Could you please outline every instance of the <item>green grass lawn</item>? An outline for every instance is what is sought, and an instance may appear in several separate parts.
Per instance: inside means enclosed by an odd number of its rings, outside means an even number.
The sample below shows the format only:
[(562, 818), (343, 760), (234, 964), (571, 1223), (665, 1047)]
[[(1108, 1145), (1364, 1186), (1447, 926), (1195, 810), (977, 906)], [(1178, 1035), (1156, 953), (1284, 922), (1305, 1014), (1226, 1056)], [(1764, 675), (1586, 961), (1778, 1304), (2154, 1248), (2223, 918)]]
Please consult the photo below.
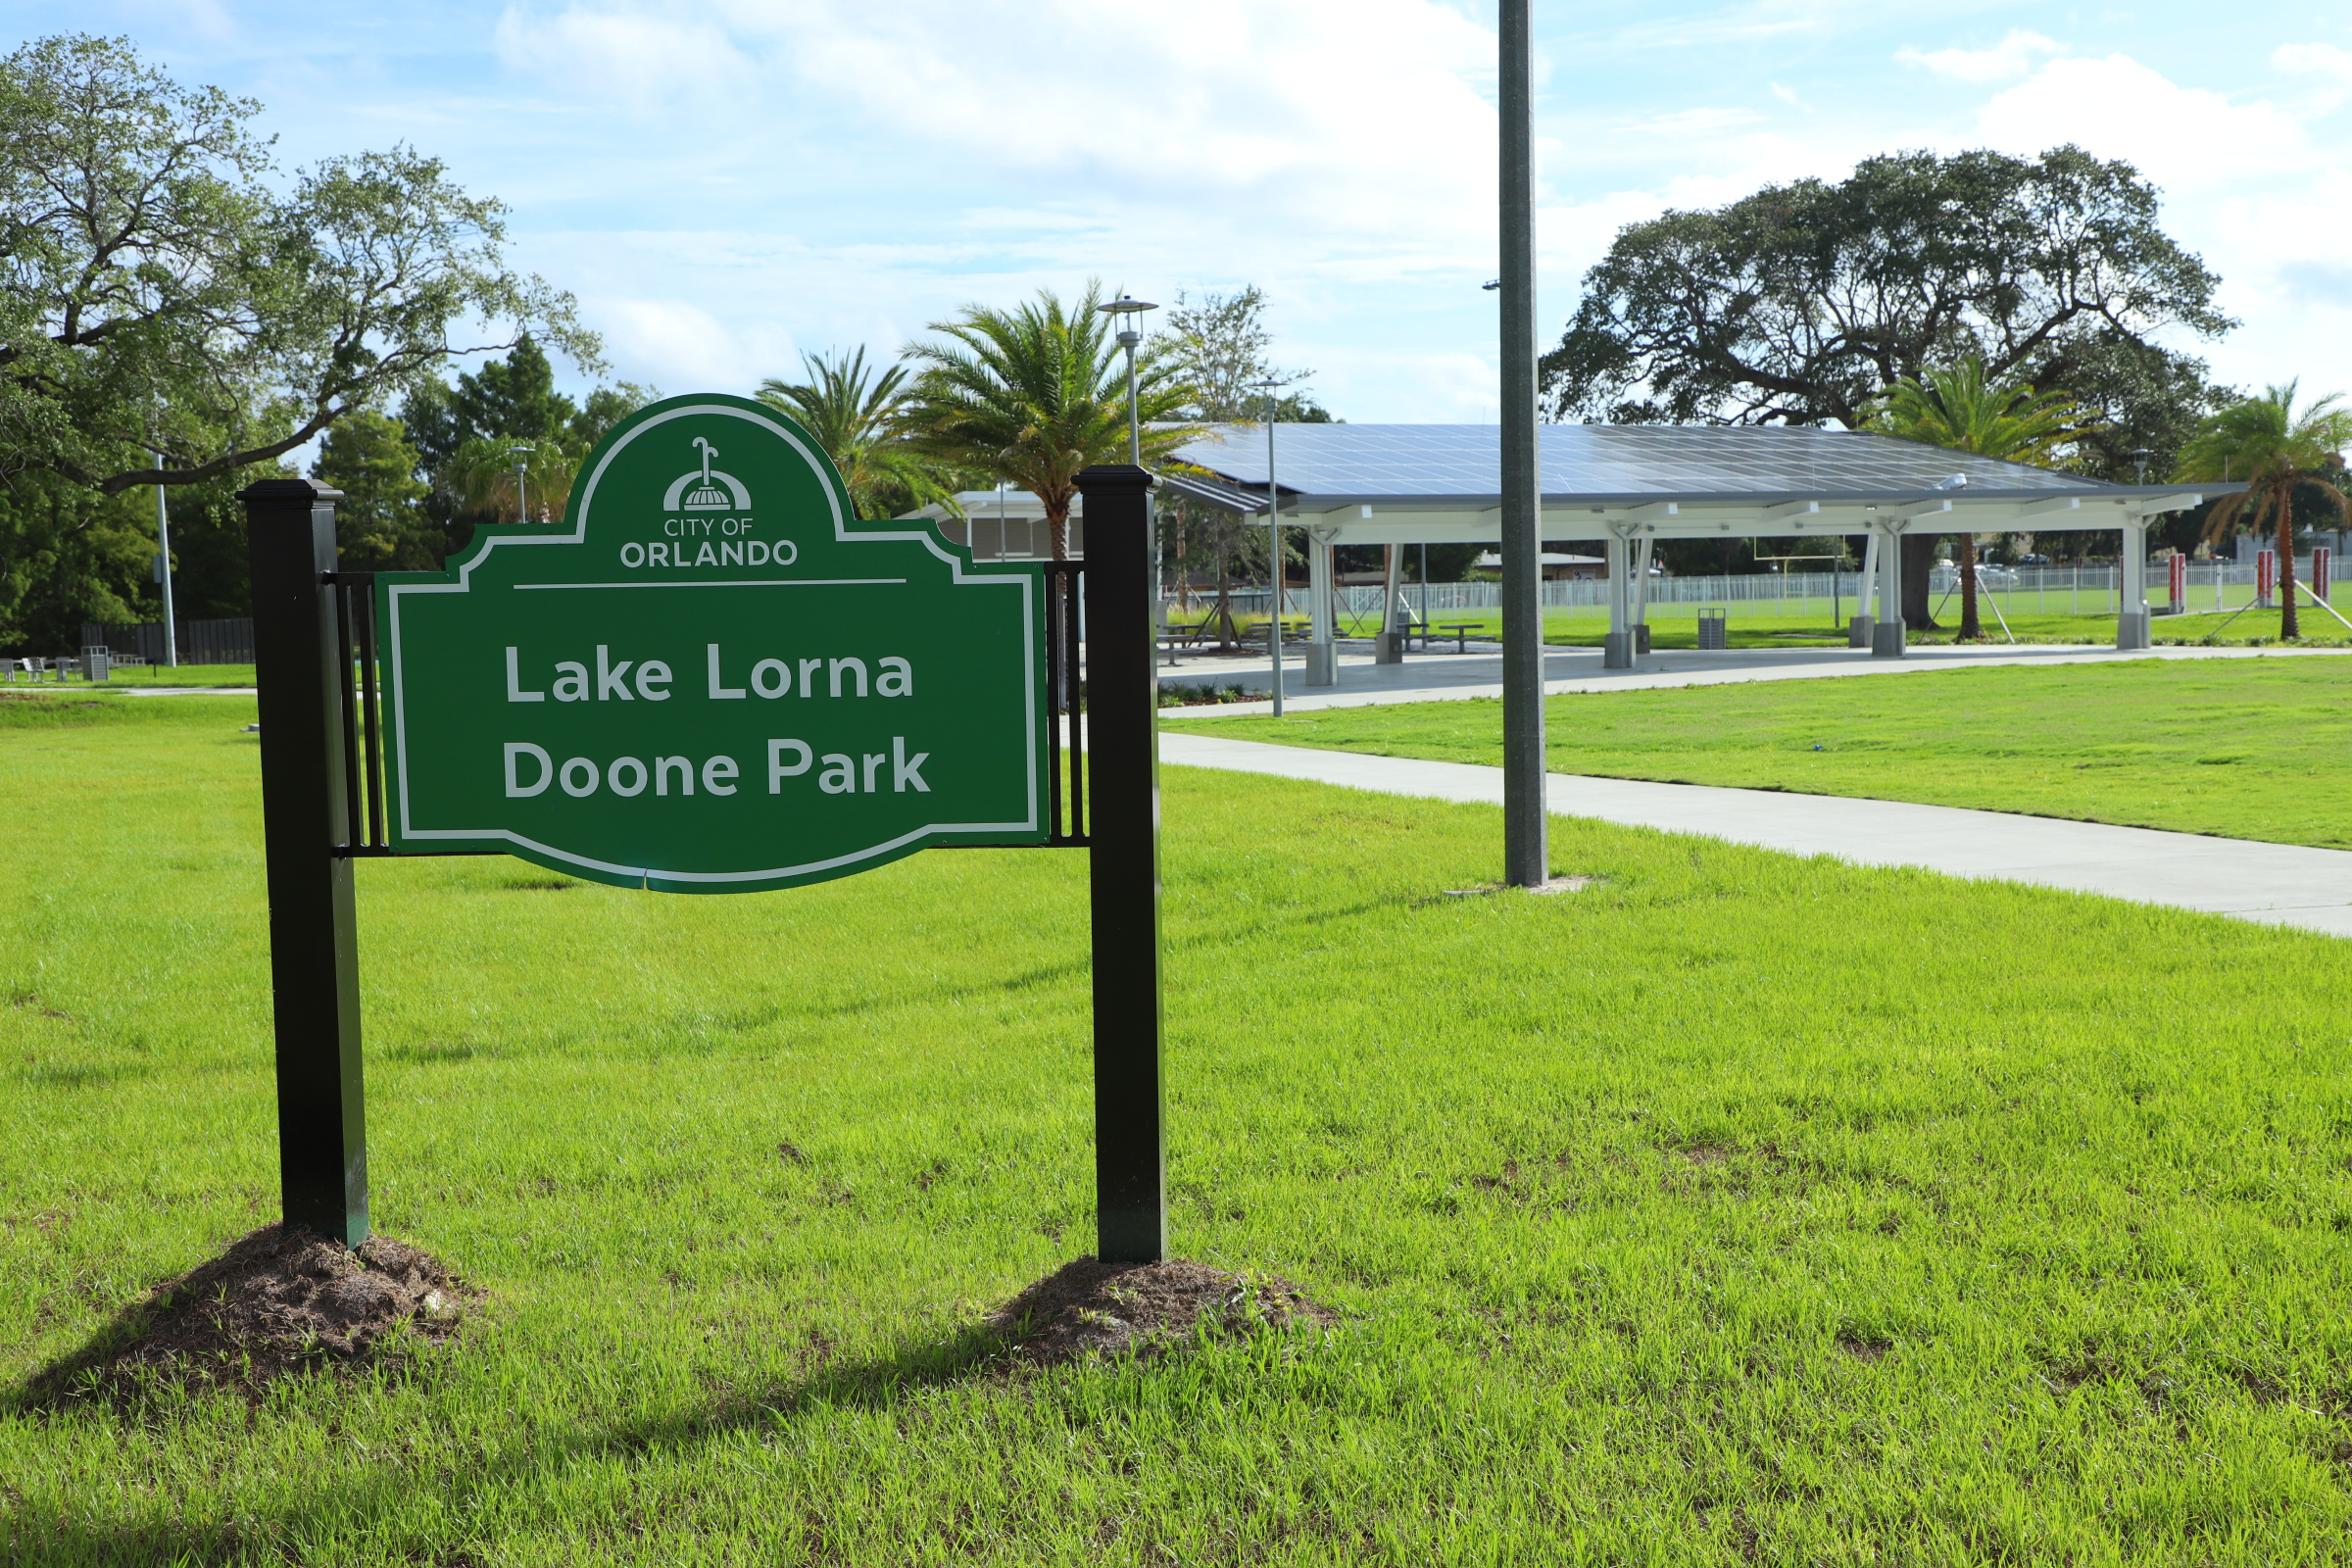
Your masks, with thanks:
[[(2352, 846), (2352, 659), (2334, 656), (1945, 670), (1560, 696), (1546, 700), (1546, 762), (1552, 771), (1920, 802), (2331, 847)], [(1500, 764), (1502, 706), (1493, 699), (1316, 710), (1281, 718), (1165, 719), (1170, 729), (1393, 756)]]
[(500, 858), (359, 865), (376, 1223), (437, 1252), (492, 1293), (484, 1314), (407, 1376), (282, 1383), (255, 1408), (225, 1395), (41, 1414), (16, 1392), (142, 1291), (273, 1216), (272, 1110), (252, 704), (191, 698), (0, 710), (0, 1561), (168, 1563), (2237, 1563), (2342, 1561), (2352, 1533), (2351, 967), (2334, 940), (2202, 916), (1560, 821), (1554, 866), (1606, 879), (1578, 896), (1446, 898), (1495, 874), (1496, 811), (1170, 768), (1166, 819), (1171, 1237), (1184, 1255), (1287, 1274), (1345, 1314), (1336, 1330), (1243, 1338), (1155, 1361), (1012, 1373), (975, 1353), (978, 1313), (1090, 1245), (1084, 855), (945, 852), (797, 893), (682, 899), (580, 885)]

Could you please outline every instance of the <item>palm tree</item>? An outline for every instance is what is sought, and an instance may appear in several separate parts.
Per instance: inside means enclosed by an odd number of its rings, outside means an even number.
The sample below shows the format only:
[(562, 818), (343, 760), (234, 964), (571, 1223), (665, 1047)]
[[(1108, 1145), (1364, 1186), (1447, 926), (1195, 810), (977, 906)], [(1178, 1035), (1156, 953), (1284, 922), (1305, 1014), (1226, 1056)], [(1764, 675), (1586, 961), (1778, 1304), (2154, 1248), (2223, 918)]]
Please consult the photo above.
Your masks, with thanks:
[[(906, 357), (922, 363), (906, 417), (917, 442), (932, 458), (1028, 489), (1045, 509), (1054, 560), (1067, 560), (1068, 516), (1079, 472), (1090, 466), (1126, 461), (1128, 442), (1125, 372), (1110, 318), (1098, 311), (1104, 291), (1097, 279), (1068, 307), (1049, 289), (1013, 311), (967, 304), (954, 319), (930, 323), (946, 341), (910, 344)], [(1147, 423), (1172, 420), (1192, 396), (1166, 356), (1146, 351), (1138, 361), (1138, 416)], [(1142, 432), (1145, 461), (1163, 458), (1197, 434), (1197, 426), (1165, 423)]]
[(840, 472), (858, 516), (893, 516), (934, 501), (954, 502), (954, 485), (909, 437), (906, 421), (911, 403), (911, 373), (904, 362), (881, 370), (866, 366), (863, 346), (837, 360), (823, 355), (804, 359), (806, 381), (763, 380), (756, 397), (796, 418), (819, 443)]
[[(478, 437), (465, 442), (451, 458), (447, 471), (467, 506), (490, 512), (494, 521), (552, 521), (563, 517), (585, 446), (552, 433), (526, 443), (504, 437)], [(519, 496), (514, 467), (517, 445), (528, 446)], [(531, 516), (522, 516), (519, 508), (527, 505)]]
[(2322, 397), (2297, 414), (2294, 407), (2299, 382), (2291, 381), (2230, 407), (2215, 416), (2180, 452), (2177, 481), (2226, 481), (2233, 474), (2244, 477), (2249, 488), (2223, 498), (2206, 518), (2205, 537), (2216, 545), (2230, 536), (2244, 517), (2259, 534), (2266, 510), (2274, 518), (2282, 604), (2281, 638), (2297, 638), (2301, 634), (2294, 595), (2292, 503), (2296, 490), (2309, 488), (2333, 505), (2341, 518), (2352, 524), (2352, 505), (2345, 492), (2343, 449), (2352, 443), (2352, 409), (2345, 408), (2338, 393)]
[[(2042, 464), (2086, 428), (2076, 401), (2063, 391), (2038, 392), (2024, 383), (1988, 381), (1981, 356), (1969, 355), (1948, 369), (1928, 369), (1920, 379), (1901, 377), (1872, 402), (1865, 428), (1919, 442), (2009, 462)], [(1960, 571), (1963, 611), (1959, 640), (1976, 641), (1983, 637), (1977, 594), (1975, 535), (1960, 535)]]

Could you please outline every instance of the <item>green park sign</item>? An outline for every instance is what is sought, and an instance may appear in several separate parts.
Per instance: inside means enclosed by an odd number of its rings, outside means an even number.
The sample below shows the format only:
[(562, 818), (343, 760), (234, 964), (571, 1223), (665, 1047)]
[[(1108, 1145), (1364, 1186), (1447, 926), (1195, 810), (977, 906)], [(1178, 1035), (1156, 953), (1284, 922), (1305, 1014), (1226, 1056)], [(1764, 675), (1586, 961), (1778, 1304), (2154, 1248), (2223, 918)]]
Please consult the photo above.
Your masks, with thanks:
[(243, 490), (253, 595), (283, 1221), (355, 1247), (370, 1233), (356, 862), (369, 857), (507, 853), (578, 877), (638, 889), (707, 893), (787, 888), (872, 870), (927, 847), (997, 845), (1083, 851), (1090, 914), (1098, 1255), (1144, 1262), (1166, 1255), (1152, 476), (1136, 466), (1090, 466), (1075, 478), (1087, 514), (1087, 560), (1048, 564), (977, 563), (925, 522), (858, 520), (832, 463), (805, 430), (763, 404), (702, 394), (655, 404), (618, 425), (583, 462), (563, 523), (486, 526), (444, 573), (371, 573), (339, 566), (334, 491), (310, 479), (275, 476)]
[(830, 460), (794, 421), (760, 402), (704, 393), (656, 403), (620, 423), (583, 462), (562, 525), (485, 526), (449, 572), (377, 574), (374, 585), (383, 667), (387, 830), (395, 854), (495, 849), (584, 879), (674, 892), (740, 892), (810, 883), (857, 873), (935, 845), (1029, 845), (1047, 841), (1050, 752), (1043, 570), (1036, 565), (975, 563), (924, 523), (858, 521)]

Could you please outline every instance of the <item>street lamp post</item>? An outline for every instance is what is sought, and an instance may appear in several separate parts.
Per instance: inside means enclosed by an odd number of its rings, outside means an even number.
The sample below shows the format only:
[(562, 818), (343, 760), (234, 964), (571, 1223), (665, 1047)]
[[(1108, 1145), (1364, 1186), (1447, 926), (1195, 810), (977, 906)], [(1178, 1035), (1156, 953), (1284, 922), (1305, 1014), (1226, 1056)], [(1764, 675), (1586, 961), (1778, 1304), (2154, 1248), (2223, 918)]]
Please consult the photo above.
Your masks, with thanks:
[(1141, 334), (1130, 318), (1158, 307), (1153, 303), (1138, 301), (1123, 293), (1118, 299), (1096, 307), (1100, 312), (1112, 316), (1121, 327), (1115, 339), (1125, 356), (1130, 435), (1130, 463), (1141, 467), (1140, 425), (1138, 414), (1138, 387), (1135, 352), (1141, 341)]
[(534, 451), (533, 447), (523, 444), (515, 444), (509, 448), (517, 488), (517, 524), (527, 523), (526, 472), (528, 456)]
[[(1130, 464), (1141, 468), (1140, 425), (1136, 354), (1142, 335), (1134, 318), (1142, 313), (1158, 308), (1155, 304), (1136, 300), (1123, 293), (1117, 299), (1098, 306), (1098, 311), (1113, 318), (1120, 327), (1114, 339), (1125, 355), (1130, 440)], [(1152, 533), (1151, 546), (1155, 577), (1155, 593), (1159, 601), (1158, 618), (1162, 631), (1166, 623), (1165, 590), (1158, 582), (1160, 552), (1156, 530), (1156, 508), (1151, 510)]]
[[(158, 535), (157, 579), (162, 589), (162, 606), (167, 667), (177, 668), (175, 620), (166, 487), (160, 482), (155, 487)], [(154, 454), (158, 470), (164, 467), (164, 456), (158, 449)]]
[(1278, 409), (1274, 393), (1288, 382), (1272, 378), (1249, 383), (1265, 394), (1268, 456), (1267, 484), (1270, 556), (1271, 611), (1268, 635), (1271, 665), (1272, 715), (1280, 718), (1285, 710), (1282, 657), (1283, 550), (1275, 470), (1275, 427)]

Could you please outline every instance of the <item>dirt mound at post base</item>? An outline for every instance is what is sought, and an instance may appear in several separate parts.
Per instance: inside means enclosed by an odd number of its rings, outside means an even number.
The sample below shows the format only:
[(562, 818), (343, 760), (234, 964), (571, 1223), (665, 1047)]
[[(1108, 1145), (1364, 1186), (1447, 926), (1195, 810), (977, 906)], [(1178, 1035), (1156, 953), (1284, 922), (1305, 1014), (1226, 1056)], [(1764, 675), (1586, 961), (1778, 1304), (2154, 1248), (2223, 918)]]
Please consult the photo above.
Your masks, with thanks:
[(1247, 1277), (1179, 1258), (1151, 1263), (1107, 1263), (1082, 1256), (1034, 1284), (990, 1317), (990, 1328), (1005, 1341), (1013, 1357), (1040, 1364), (1072, 1360), (1095, 1354), (1147, 1353), (1174, 1347), (1204, 1327), (1217, 1333), (1240, 1333), (1261, 1324), (1333, 1323), (1337, 1317), (1277, 1275)]
[(457, 1331), (466, 1308), (482, 1298), (437, 1259), (414, 1247), (379, 1235), (351, 1250), (306, 1230), (270, 1225), (242, 1237), (216, 1258), (159, 1287), (122, 1315), (82, 1352), (43, 1371), (29, 1391), (41, 1403), (126, 1396), (149, 1379), (219, 1384), (251, 1392), (279, 1376), (313, 1366), (368, 1364), (416, 1344), (444, 1342)]

